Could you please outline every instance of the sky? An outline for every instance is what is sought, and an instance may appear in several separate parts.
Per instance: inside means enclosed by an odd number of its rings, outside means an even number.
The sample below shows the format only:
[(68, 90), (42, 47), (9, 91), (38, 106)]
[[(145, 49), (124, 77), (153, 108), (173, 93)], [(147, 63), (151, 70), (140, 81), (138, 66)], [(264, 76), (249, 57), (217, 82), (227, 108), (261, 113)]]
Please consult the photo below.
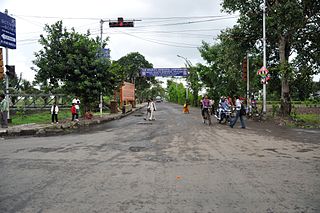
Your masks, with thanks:
[[(33, 54), (43, 48), (38, 43), (39, 35), (44, 33), (43, 29), (46, 24), (52, 25), (59, 20), (63, 20), (63, 25), (69, 29), (73, 28), (80, 33), (86, 33), (89, 29), (93, 37), (100, 36), (100, 19), (104, 20), (103, 29), (103, 38), (109, 37), (108, 47), (111, 51), (111, 60), (116, 60), (132, 52), (138, 52), (157, 68), (174, 68), (185, 67), (185, 58), (193, 64), (204, 63), (198, 50), (203, 40), (213, 45), (219, 33), (227, 28), (233, 27), (236, 23), (238, 15), (221, 12), (221, 0), (124, 0), (120, 1), (112, 0), (92, 0), (88, 1), (80, 0), (0, 0), (0, 12), (4, 13), (7, 8), (10, 16), (16, 19), (16, 29), (17, 49), (9, 51), (9, 65), (15, 65), (17, 74), (30, 81), (34, 80), (35, 72), (30, 69), (35, 66), (32, 62), (35, 58)], [(126, 20), (136, 20), (134, 28), (109, 28), (108, 20), (117, 20), (118, 17), (122, 17)], [(319, 81), (319, 75), (313, 79)], [(177, 57), (178, 54), (184, 58)]]
[[(39, 35), (44, 33), (43, 29), (46, 23), (50, 25), (60, 20), (63, 20), (63, 25), (70, 30), (73, 26), (78, 33), (86, 33), (88, 29), (94, 37), (100, 35), (100, 19), (104, 20), (103, 29), (103, 38), (109, 37), (109, 41), (107, 46), (111, 51), (111, 60), (117, 60), (131, 52), (138, 52), (145, 56), (146, 60), (153, 64), (155, 68), (174, 68), (185, 67), (185, 59), (176, 56), (179, 55), (189, 60), (193, 64), (199, 63), (204, 63), (197, 48), (201, 46), (202, 40), (212, 44), (216, 42), (216, 38), (220, 31), (232, 26), (236, 23), (237, 15), (232, 14), (221, 13), (221, 0), (124, 0), (120, 1), (110, 0), (92, 0), (88, 1), (78, 0), (30, 0), (26, 1), (18, 0), (0, 0), (0, 12), (4, 13), (5, 9), (8, 9), (8, 15), (16, 19), (16, 29), (17, 49), (13, 50), (9, 49), (9, 65), (15, 65), (17, 74), (22, 73), (22, 77), (30, 81), (34, 80), (35, 72), (30, 69), (35, 65), (32, 62), (35, 58), (33, 54), (43, 48), (38, 43)], [(135, 27), (131, 28), (110, 28), (107, 21), (112, 20), (117, 20), (118, 17), (122, 17), (126, 20), (135, 20)]]

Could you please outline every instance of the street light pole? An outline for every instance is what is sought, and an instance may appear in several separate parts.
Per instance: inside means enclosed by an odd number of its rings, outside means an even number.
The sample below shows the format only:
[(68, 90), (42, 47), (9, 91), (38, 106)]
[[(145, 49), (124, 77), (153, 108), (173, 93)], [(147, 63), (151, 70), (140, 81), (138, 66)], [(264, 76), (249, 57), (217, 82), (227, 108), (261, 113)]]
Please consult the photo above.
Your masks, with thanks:
[[(190, 61), (186, 58), (182, 56), (178, 55), (176, 56), (179, 57), (185, 60), (186, 61), (186, 65), (189, 66), (190, 69), (191, 67), (192, 66)], [(188, 99), (188, 83), (187, 81), (186, 88), (186, 102)]]

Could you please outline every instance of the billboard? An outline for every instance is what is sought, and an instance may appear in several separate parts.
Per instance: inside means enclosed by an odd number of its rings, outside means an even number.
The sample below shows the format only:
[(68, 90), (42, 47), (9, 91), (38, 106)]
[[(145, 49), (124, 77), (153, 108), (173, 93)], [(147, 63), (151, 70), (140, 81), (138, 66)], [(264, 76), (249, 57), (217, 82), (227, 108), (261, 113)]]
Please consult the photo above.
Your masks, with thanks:
[(131, 83), (127, 82), (124, 82), (121, 88), (120, 89), (120, 104), (122, 105), (123, 102), (134, 102), (135, 100), (135, 85)]

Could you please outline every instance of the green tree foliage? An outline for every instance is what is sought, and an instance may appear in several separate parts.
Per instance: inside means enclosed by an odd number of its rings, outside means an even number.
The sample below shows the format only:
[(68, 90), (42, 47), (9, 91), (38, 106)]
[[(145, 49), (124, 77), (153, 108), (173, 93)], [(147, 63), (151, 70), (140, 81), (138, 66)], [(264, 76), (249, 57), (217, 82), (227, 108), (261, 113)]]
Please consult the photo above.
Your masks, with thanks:
[[(167, 99), (171, 102), (180, 104), (184, 104), (186, 101), (186, 89), (183, 85), (182, 83), (178, 83), (171, 80), (168, 80), (167, 83)], [(189, 97), (192, 98), (192, 97), (193, 96)]]
[[(299, 73), (306, 80), (311, 80), (310, 76), (320, 72), (320, 59), (319, 55), (320, 39), (319, 35), (320, 31), (320, 2), (311, 0), (267, 0), (266, 19), (267, 45), (268, 67), (277, 67), (278, 75), (281, 79), (281, 88), (282, 110), (283, 115), (290, 114), (291, 105), (290, 98), (290, 83), (298, 76), (292, 73)], [(230, 12), (239, 12), (240, 16), (238, 20), (238, 24), (231, 30), (230, 37), (242, 47), (244, 51), (251, 49), (256, 45), (262, 52), (262, 15), (261, 0), (224, 0), (222, 4), (225, 11)], [(292, 53), (296, 54), (295, 60), (289, 63), (289, 57)]]
[(135, 84), (136, 92), (136, 96), (137, 96), (139, 100), (141, 100), (145, 97), (144, 94), (151, 86), (153, 83), (157, 83), (157, 82), (154, 77), (150, 78), (140, 76), (140, 69), (143, 68), (151, 68), (154, 66), (146, 60), (144, 56), (137, 52), (132, 52), (134, 53), (130, 53), (116, 61), (114, 66), (117, 67), (117, 74), (119, 78), (123, 81), (125, 81), (130, 82)]
[(241, 54), (241, 48), (233, 40), (229, 40), (227, 32), (219, 36), (221, 41), (218, 43), (211, 46), (207, 43), (204, 42), (203, 44), (199, 49), (200, 53), (205, 61), (206, 59), (207, 65), (198, 65), (197, 70), (198, 68), (201, 79), (208, 91), (209, 97), (215, 99), (213, 100), (218, 100), (221, 95), (225, 96), (244, 95), (244, 85), (245, 85), (242, 81), (241, 67), (241, 63), (243, 58), (243, 54)]
[[(39, 41), (43, 48), (43, 49), (36, 53), (35, 54), (36, 59), (32, 62), (38, 67), (34, 68), (36, 74), (35, 78), (37, 83), (46, 88), (48, 92), (52, 92), (56, 88), (62, 88), (65, 93), (75, 95), (81, 97), (82, 102), (87, 110), (94, 106), (89, 105), (99, 100), (100, 91), (104, 94), (110, 94), (113, 90), (116, 80), (116, 76), (110, 69), (110, 63), (108, 59), (101, 57), (101, 45), (98, 36), (96, 39), (90, 38), (90, 32), (84, 35), (76, 32), (72, 29), (69, 33), (63, 26), (62, 21), (59, 21), (51, 26), (46, 25), (44, 30), (46, 31), (47, 35), (41, 35)], [(107, 40), (104, 40), (102, 45), (104, 48)]]
[(198, 106), (198, 94), (202, 87), (200, 80), (199, 72), (200, 72), (199, 68), (200, 64), (196, 65), (198, 66), (192, 66), (190, 63), (188, 69), (189, 73), (189, 74), (187, 77), (187, 81), (190, 87), (189, 88), (189, 89), (191, 93), (191, 97), (188, 92), (188, 94), (189, 100), (186, 101), (190, 102), (188, 103), (194, 106)]

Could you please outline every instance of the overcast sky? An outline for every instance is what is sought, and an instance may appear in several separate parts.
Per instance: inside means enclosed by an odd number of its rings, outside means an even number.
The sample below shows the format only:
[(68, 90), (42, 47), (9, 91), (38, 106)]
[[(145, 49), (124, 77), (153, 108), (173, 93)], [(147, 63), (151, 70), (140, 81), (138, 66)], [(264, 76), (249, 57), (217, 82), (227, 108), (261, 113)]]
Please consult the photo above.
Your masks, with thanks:
[(1, 12), (8, 8), (9, 15), (16, 19), (17, 50), (9, 50), (9, 64), (15, 64), (17, 73), (23, 73), (23, 78), (29, 80), (33, 80), (35, 73), (29, 68), (33, 66), (34, 52), (40, 51), (41, 47), (38, 43), (39, 35), (43, 32), (44, 24), (52, 24), (61, 19), (64, 25), (68, 28), (74, 27), (77, 32), (84, 33), (89, 29), (94, 37), (100, 34), (100, 20), (114, 20), (118, 18), (141, 20), (135, 22), (135, 28), (109, 28), (108, 23), (104, 23), (103, 28), (103, 38), (110, 37), (108, 47), (111, 51), (111, 59), (116, 60), (126, 55), (131, 52), (138, 52), (145, 56), (146, 59), (156, 67), (184, 67), (184, 60), (176, 55), (180, 55), (188, 59), (194, 64), (199, 62), (203, 62), (197, 49), (201, 44), (202, 40), (213, 44), (217, 35), (222, 30), (228, 27), (232, 27), (236, 22), (236, 15), (221, 13), (220, 0), (124, 0), (120, 1), (110, 0), (92, 0), (88, 1), (78, 0), (29, 0), (25, 1), (17, 0), (1, 0), (0, 3)]

